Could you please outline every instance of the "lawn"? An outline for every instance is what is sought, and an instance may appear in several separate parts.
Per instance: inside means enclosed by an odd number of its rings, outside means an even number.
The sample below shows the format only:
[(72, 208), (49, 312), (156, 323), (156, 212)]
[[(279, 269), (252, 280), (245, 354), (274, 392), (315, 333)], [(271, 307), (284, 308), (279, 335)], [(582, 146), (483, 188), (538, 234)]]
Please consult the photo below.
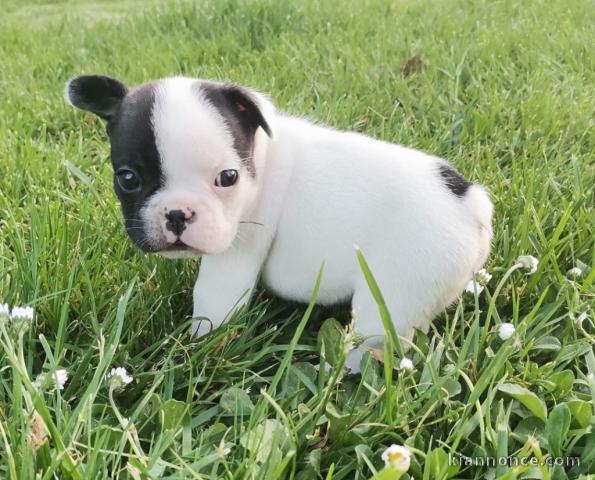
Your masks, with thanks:
[[(0, 318), (0, 478), (80, 479), (111, 478), (347, 479), (394, 478), (380, 456), (390, 444), (406, 445), (412, 455), (408, 476), (417, 479), (588, 479), (595, 470), (595, 428), (594, 211), (595, 9), (591, 1), (384, 0), (338, 1), (105, 2), (4, 0), (0, 20), (0, 304), (34, 307), (34, 321)], [(177, 74), (231, 80), (268, 92), (281, 109), (337, 127), (416, 147), (449, 159), (462, 174), (489, 187), (495, 207), (493, 251), (486, 267), (492, 278), (478, 295), (467, 294), (435, 321), (428, 335), (419, 333), (407, 355), (413, 368), (399, 368), (401, 355), (385, 351), (384, 365), (366, 357), (363, 376), (347, 375), (341, 366), (350, 337), (342, 328), (350, 312), (289, 304), (260, 291), (247, 310), (200, 341), (189, 337), (191, 292), (199, 262), (166, 260), (137, 252), (126, 237), (113, 189), (108, 146), (101, 121), (66, 105), (62, 95), (65, 80), (78, 73), (109, 73), (131, 83)], [(133, 380), (128, 385), (104, 378), (115, 367), (124, 367)], [(533, 275), (516, 264), (522, 254), (540, 259)], [(503, 341), (500, 324), (513, 323), (515, 333)], [(69, 376), (62, 389), (52, 383), (61, 369)]]

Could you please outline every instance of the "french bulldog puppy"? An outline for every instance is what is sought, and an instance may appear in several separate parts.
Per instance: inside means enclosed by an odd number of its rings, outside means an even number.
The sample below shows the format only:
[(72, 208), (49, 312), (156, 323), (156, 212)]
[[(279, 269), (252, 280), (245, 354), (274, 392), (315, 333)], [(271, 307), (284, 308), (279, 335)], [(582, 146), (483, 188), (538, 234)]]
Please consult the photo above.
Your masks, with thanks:
[(360, 246), (384, 295), (398, 334), (410, 340), (415, 329), (427, 330), (432, 319), (460, 294), (469, 280), (482, 266), (490, 251), (492, 203), (483, 187), (465, 180), (443, 159), (403, 146), (380, 141), (361, 134), (339, 131), (279, 112), (264, 95), (236, 85), (183, 77), (167, 78), (131, 88), (116, 79), (98, 75), (73, 77), (66, 86), (66, 99), (74, 106), (94, 113), (106, 121), (114, 173), (114, 187), (121, 204), (125, 226), (130, 238), (141, 250), (171, 257), (203, 256), (194, 292), (194, 334), (201, 336), (220, 325), (247, 302), (260, 277), (266, 287), (281, 298), (309, 302), (322, 261), (325, 267), (317, 302), (324, 305), (350, 301), (357, 318), (354, 328), (366, 338), (363, 345), (348, 358), (348, 366), (357, 372), (362, 350), (383, 348), (384, 329), (376, 306), (359, 266), (353, 245)]

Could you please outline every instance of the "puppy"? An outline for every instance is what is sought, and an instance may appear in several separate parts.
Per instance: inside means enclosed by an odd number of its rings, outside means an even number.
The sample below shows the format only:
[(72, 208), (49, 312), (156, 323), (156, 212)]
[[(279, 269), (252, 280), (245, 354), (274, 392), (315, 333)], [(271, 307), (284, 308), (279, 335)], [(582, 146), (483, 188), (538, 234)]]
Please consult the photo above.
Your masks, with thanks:
[(322, 261), (326, 263), (317, 301), (324, 305), (350, 301), (357, 316), (355, 329), (366, 338), (363, 345), (348, 357), (348, 367), (357, 372), (362, 350), (382, 348), (384, 332), (378, 309), (358, 265), (354, 244), (361, 248), (384, 295), (398, 334), (410, 340), (415, 329), (427, 330), (432, 319), (461, 293), (466, 283), (485, 261), (490, 250), (492, 205), (484, 188), (463, 178), (444, 160), (407, 147), (376, 140), (364, 135), (334, 130), (279, 112), (264, 95), (232, 84), (178, 77), (154, 81), (131, 89), (112, 77), (94, 75), (74, 77), (66, 86), (66, 99), (76, 107), (94, 113), (106, 121), (114, 173), (114, 187), (121, 204), (125, 226), (130, 238), (141, 250), (171, 257), (203, 256), (194, 292), (194, 334), (201, 335), (220, 325), (248, 301), (258, 279), (281, 298), (308, 302)]

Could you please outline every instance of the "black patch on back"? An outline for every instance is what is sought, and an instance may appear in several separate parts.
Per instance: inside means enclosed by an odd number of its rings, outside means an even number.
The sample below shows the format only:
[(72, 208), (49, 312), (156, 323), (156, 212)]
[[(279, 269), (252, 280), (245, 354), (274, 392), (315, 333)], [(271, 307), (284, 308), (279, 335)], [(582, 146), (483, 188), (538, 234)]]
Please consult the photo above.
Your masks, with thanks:
[(248, 91), (236, 85), (202, 81), (197, 83), (197, 87), (202, 91), (206, 100), (216, 108), (224, 119), (234, 139), (234, 147), (251, 176), (255, 177), (256, 173), (253, 160), (254, 138), (256, 131), (260, 126), (271, 137), (271, 131), (259, 108)]
[[(160, 157), (157, 149), (152, 122), (152, 114), (155, 98), (156, 83), (148, 83), (130, 91), (124, 99), (118, 111), (107, 124), (107, 130), (111, 145), (111, 159), (114, 170), (114, 188), (120, 201), (128, 234), (137, 246), (145, 251), (152, 251), (152, 246), (147, 244), (146, 237), (139, 214), (140, 210), (149, 198), (153, 194), (163, 186), (163, 181)], [(117, 180), (117, 171), (122, 168), (131, 169), (142, 181), (141, 191), (132, 193), (124, 192), (119, 186)]]
[(442, 178), (446, 187), (454, 194), (459, 197), (464, 196), (469, 187), (473, 184), (464, 178), (453, 168), (447, 164), (441, 164), (439, 167), (439, 171)]

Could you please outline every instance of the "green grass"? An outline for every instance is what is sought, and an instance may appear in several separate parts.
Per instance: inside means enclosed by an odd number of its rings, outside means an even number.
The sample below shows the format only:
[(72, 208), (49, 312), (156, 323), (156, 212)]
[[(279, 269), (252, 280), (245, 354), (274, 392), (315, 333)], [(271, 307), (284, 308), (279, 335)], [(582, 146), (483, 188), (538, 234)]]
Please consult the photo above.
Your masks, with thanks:
[[(227, 1), (207, 3), (4, 1), (0, 18), (0, 302), (35, 306), (35, 324), (21, 336), (5, 325), (0, 327), (0, 478), (142, 478), (369, 479), (384, 467), (380, 455), (389, 444), (406, 444), (414, 453), (409, 475), (416, 479), (583, 478), (595, 471), (594, 396), (594, 187), (595, 10), (591, 1), (424, 1), (306, 2)], [(99, 121), (64, 104), (63, 83), (74, 74), (104, 71), (133, 83), (177, 73), (233, 81), (267, 91), (281, 108), (334, 126), (417, 147), (449, 159), (464, 175), (489, 187), (496, 207), (494, 248), (487, 267), (494, 277), (480, 297), (465, 296), (434, 323), (429, 335), (418, 334), (409, 355), (416, 369), (404, 373), (371, 361), (363, 377), (315, 368), (322, 357), (339, 366), (348, 337), (329, 317), (345, 321), (349, 314), (289, 304), (260, 293), (247, 311), (206, 338), (194, 341), (187, 334), (196, 263), (167, 261), (138, 253), (126, 238), (113, 192), (104, 131)], [(66, 368), (71, 379), (64, 390), (40, 394), (30, 385), (40, 373)], [(467, 466), (462, 457), (536, 457), (542, 466)], [(125, 366), (135, 381), (118, 392), (108, 387), (103, 376), (112, 366)], [(524, 253), (541, 259), (536, 274), (506, 273)], [(499, 322), (514, 322), (516, 335), (503, 343), (496, 334)], [(548, 468), (548, 457), (578, 457), (580, 465)], [(402, 65), (416, 55), (426, 67), (406, 77)], [(582, 265), (583, 276), (568, 279), (567, 270)], [(587, 313), (581, 327), (570, 318)]]

